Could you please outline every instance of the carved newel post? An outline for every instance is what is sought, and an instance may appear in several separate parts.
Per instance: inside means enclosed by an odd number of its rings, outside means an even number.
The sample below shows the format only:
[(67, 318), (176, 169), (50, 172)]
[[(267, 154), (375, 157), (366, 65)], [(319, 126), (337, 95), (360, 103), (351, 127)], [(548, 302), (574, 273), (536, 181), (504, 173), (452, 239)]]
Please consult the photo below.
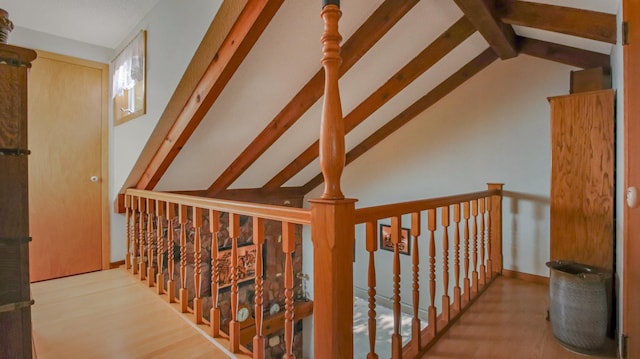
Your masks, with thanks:
[(322, 62), (325, 72), (325, 87), (322, 119), (319, 145), (320, 163), (325, 183), (325, 189), (321, 199), (311, 200), (312, 236), (314, 247), (314, 358), (353, 358), (353, 265), (355, 210), (355, 199), (345, 199), (340, 188), (340, 179), (345, 163), (344, 127), (338, 85), (338, 70), (341, 62), (340, 53), (340, 45), (341, 37), (338, 31), (338, 21), (341, 15), (338, 0), (324, 0), (321, 15), (325, 23), (324, 32), (321, 38), (324, 52)]

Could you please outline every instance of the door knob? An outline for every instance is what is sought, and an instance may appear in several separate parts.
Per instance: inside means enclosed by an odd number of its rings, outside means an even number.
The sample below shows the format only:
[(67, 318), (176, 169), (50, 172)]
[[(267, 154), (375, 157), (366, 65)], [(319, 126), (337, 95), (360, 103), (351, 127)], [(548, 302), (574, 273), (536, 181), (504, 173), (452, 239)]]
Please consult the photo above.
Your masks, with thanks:
[(98, 176), (91, 176), (90, 179), (90, 181), (94, 183), (98, 182), (99, 179)]
[(627, 205), (631, 208), (636, 208), (638, 205), (638, 197), (637, 188), (632, 186), (628, 188), (627, 187), (626, 195), (626, 199)]

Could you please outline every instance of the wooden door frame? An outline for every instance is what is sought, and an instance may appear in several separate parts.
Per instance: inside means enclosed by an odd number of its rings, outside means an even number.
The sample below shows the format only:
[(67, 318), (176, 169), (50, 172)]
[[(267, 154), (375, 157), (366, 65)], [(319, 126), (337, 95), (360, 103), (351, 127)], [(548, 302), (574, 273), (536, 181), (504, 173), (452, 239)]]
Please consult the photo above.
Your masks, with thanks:
[(110, 269), (110, 208), (108, 195), (109, 193), (109, 179), (108, 164), (109, 148), (108, 125), (109, 65), (102, 63), (73, 57), (40, 50), (36, 50), (39, 59), (40, 57), (53, 60), (92, 68), (101, 71), (102, 86), (101, 113), (101, 176), (100, 180), (101, 196), (101, 256), (102, 270)]

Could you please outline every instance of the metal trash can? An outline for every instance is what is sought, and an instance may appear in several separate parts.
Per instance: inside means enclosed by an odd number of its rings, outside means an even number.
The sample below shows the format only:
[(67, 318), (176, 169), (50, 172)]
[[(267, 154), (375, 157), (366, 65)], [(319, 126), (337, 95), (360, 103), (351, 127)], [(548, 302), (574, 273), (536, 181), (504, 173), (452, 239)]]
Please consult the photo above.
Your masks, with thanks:
[(556, 260), (545, 263), (551, 269), (549, 300), (550, 319), (554, 336), (561, 344), (574, 351), (586, 353), (599, 351), (605, 345), (611, 309), (610, 291), (611, 285), (611, 273), (605, 269), (569, 261)]

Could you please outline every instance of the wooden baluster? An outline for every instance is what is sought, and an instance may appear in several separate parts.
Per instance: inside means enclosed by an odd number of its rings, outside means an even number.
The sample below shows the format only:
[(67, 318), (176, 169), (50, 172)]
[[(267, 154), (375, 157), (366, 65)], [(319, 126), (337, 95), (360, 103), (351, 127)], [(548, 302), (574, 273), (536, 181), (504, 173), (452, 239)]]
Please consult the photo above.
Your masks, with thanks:
[(486, 282), (485, 252), (485, 248), (487, 240), (485, 233), (485, 205), (485, 198), (480, 198), (479, 201), (480, 230), (479, 229), (480, 239), (479, 237), (480, 243), (479, 253), (480, 251), (479, 281), (481, 286), (484, 286)]
[(186, 225), (188, 218), (187, 214), (188, 210), (187, 206), (183, 205), (179, 205), (178, 212), (178, 218), (180, 225), (180, 281), (179, 300), (181, 312), (186, 314), (188, 311), (188, 291), (186, 287), (187, 279), (187, 267), (186, 269), (187, 261), (186, 238)]
[(282, 232), (283, 236), (282, 243), (283, 248), (282, 249), (286, 256), (285, 265), (284, 283), (285, 285), (285, 321), (284, 325), (285, 335), (285, 353), (282, 358), (285, 359), (295, 359), (293, 352), (294, 307), (293, 298), (293, 287), (294, 283), (293, 262), (292, 256), (296, 247), (295, 224), (293, 223), (282, 222)]
[(321, 41), (323, 45), (323, 55), (322, 62), (325, 74), (325, 89), (319, 143), (319, 160), (325, 183), (324, 191), (321, 197), (325, 199), (344, 199), (340, 186), (340, 179), (345, 163), (345, 132), (338, 84), (339, 72), (339, 67), (342, 61), (340, 54), (340, 42), (342, 38), (338, 30), (338, 21), (342, 13), (336, 4), (330, 4), (323, 7), (321, 15), (324, 20), (324, 31), (321, 37)]
[(131, 227), (131, 210), (130, 195), (125, 195), (124, 199), (125, 211), (125, 226), (126, 230), (125, 235), (126, 244), (125, 263), (125, 269), (130, 271), (131, 267), (131, 242), (132, 238), (130, 229)]
[(218, 306), (218, 286), (219, 272), (217, 260), (218, 250), (218, 239), (217, 235), (219, 231), (219, 212), (214, 210), (209, 210), (209, 219), (210, 231), (212, 235), (211, 250), (211, 284), (212, 306), (210, 313), (210, 324), (213, 338), (220, 336), (220, 310)]
[(487, 218), (487, 222), (486, 226), (487, 230), (487, 263), (486, 272), (489, 279), (492, 279), (494, 275), (493, 267), (492, 254), (492, 239), (491, 241), (492, 235), (491, 222), (492, 212), (491, 197), (486, 197)]
[(418, 239), (421, 233), (421, 219), (419, 211), (411, 214), (411, 233), (413, 244), (412, 260), (413, 282), (413, 308), (412, 331), (412, 341), (413, 345), (416, 350), (416, 353), (419, 352), (422, 346), (421, 339), (421, 322), (419, 318), (419, 306), (420, 302), (419, 295), (419, 243)]
[(132, 272), (134, 275), (138, 274), (139, 268), (138, 260), (139, 240), (139, 231), (135, 230), (140, 226), (140, 221), (138, 207), (138, 201), (136, 197), (132, 196), (130, 198), (131, 202), (132, 214), (132, 224), (130, 228), (130, 235), (132, 239), (132, 261), (131, 259)]
[(231, 320), (229, 324), (229, 331), (230, 349), (235, 353), (239, 352), (240, 342), (240, 324), (237, 320), (238, 300), (238, 255), (237, 238), (239, 234), (239, 215), (237, 214), (229, 213), (229, 222), (228, 226), (229, 236), (232, 242), (231, 257)]
[(441, 208), (442, 223), (443, 229), (443, 287), (442, 306), (442, 310), (441, 315), (445, 322), (448, 323), (450, 319), (450, 297), (448, 296), (449, 290), (449, 246), (448, 229), (450, 224), (449, 217), (449, 205)]
[(460, 214), (460, 204), (453, 204), (453, 215), (455, 226), (454, 243), (455, 247), (454, 266), (454, 275), (455, 281), (453, 306), (456, 313), (459, 313), (461, 309), (461, 300), (460, 277), (460, 231), (459, 226), (461, 217)]
[(429, 280), (430, 294), (430, 305), (428, 309), (428, 323), (429, 333), (433, 336), (435, 336), (437, 332), (437, 313), (435, 305), (436, 278), (435, 271), (435, 267), (436, 259), (435, 261), (436, 251), (435, 241), (436, 219), (436, 209), (428, 209), (428, 229), (430, 233), (429, 250), (430, 274)]
[(492, 263), (492, 267), (490, 267), (494, 275), (502, 274), (503, 259), (502, 252), (502, 194), (503, 184), (497, 183), (488, 183), (488, 190), (498, 190), (499, 193), (491, 197), (490, 207), (491, 215), (489, 240), (491, 243), (491, 252), (490, 256)]
[(175, 267), (174, 259), (175, 257), (175, 242), (174, 221), (176, 213), (175, 209), (175, 205), (173, 203), (167, 202), (166, 206), (166, 212), (168, 223), (167, 239), (168, 249), (168, 257), (167, 261), (168, 273), (167, 288), (168, 302), (173, 304), (176, 300), (176, 297), (174, 275)]
[(471, 200), (471, 208), (473, 219), (473, 225), (472, 229), (473, 241), (472, 247), (473, 251), (473, 260), (472, 283), (472, 290), (475, 295), (478, 291), (479, 280), (478, 275), (478, 223), (477, 219), (478, 215), (478, 201), (474, 199), (475, 200)]
[(470, 250), (469, 244), (470, 245), (469, 219), (470, 217), (470, 204), (468, 201), (463, 203), (463, 216), (465, 221), (464, 226), (464, 291), (463, 295), (465, 303), (469, 304), (471, 297), (470, 283), (469, 274)]
[(264, 219), (257, 217), (253, 217), (253, 229), (252, 236), (253, 242), (256, 246), (256, 262), (255, 291), (254, 299), (255, 303), (254, 312), (256, 330), (256, 334), (253, 339), (253, 359), (264, 359), (265, 355), (265, 338), (263, 335), (263, 297), (264, 293), (263, 284), (263, 261), (264, 229)]
[(146, 240), (145, 221), (146, 199), (142, 198), (138, 198), (139, 216), (139, 225), (138, 229), (139, 235), (139, 268), (138, 272), (140, 280), (146, 280), (146, 271), (145, 248)]
[(156, 254), (157, 262), (156, 287), (157, 294), (164, 294), (164, 276), (163, 272), (164, 262), (164, 256), (165, 252), (164, 248), (163, 227), (163, 221), (165, 216), (166, 206), (165, 202), (157, 200), (156, 205), (157, 227), (157, 237), (156, 241), (157, 245), (157, 256)]
[(369, 342), (370, 351), (367, 355), (367, 359), (378, 359), (378, 356), (375, 352), (376, 328), (376, 282), (375, 259), (375, 255), (374, 255), (378, 248), (377, 240), (378, 236), (377, 227), (377, 222), (366, 222), (366, 249), (369, 253), (368, 272), (368, 299), (369, 303), (368, 320)]
[(400, 327), (401, 316), (400, 275), (401, 275), (399, 245), (401, 238), (401, 217), (397, 216), (391, 218), (391, 239), (393, 247), (393, 304), (394, 326), (392, 337), (392, 351), (391, 349), (392, 358), (401, 358), (402, 354), (402, 339)]
[(195, 230), (194, 245), (195, 258), (194, 269), (194, 286), (195, 296), (193, 300), (194, 320), (197, 325), (203, 323), (203, 312), (201, 294), (201, 260), (202, 262), (201, 245), (202, 240), (201, 233), (203, 214), (202, 209), (194, 207), (192, 211), (193, 215), (193, 225)]
[(155, 209), (155, 200), (147, 199), (146, 207), (147, 213), (147, 266), (147, 284), (150, 288), (154, 286), (155, 276), (155, 270), (153, 262), (154, 248), (154, 242), (153, 220)]

